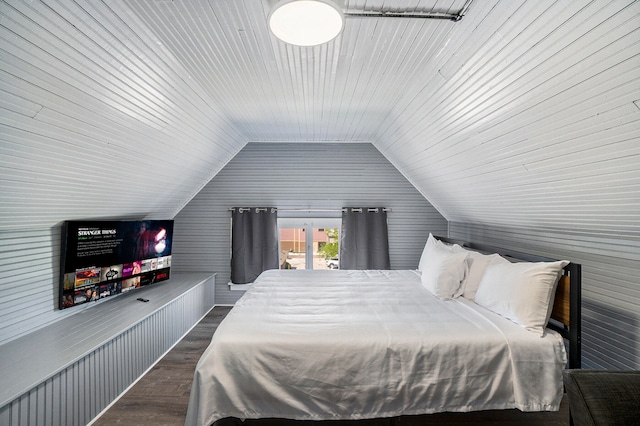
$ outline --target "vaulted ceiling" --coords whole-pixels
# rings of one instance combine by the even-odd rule
[[[270,6],[267,0],[46,0],[0,2],[0,230],[45,226],[73,218],[128,216],[173,217],[247,142],[372,142],[448,220],[521,226],[565,227],[640,236],[640,2],[630,0],[590,1],[474,0],[461,21],[396,18],[347,18],[345,30],[334,41],[313,48],[285,45],[270,33],[266,21]],[[458,13],[467,0],[344,0],[347,11],[432,12]]]

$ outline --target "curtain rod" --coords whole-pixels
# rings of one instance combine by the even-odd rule
[[[281,209],[277,208],[272,208],[272,210],[285,212],[286,211],[292,211],[315,212],[344,212],[348,210],[346,208],[332,209],[306,208],[285,208]],[[239,210],[240,212],[247,211],[251,210],[251,208],[244,208],[240,207]],[[393,210],[390,208],[386,208],[382,208],[384,212],[390,212]],[[267,211],[267,208],[259,208],[259,207],[255,209],[258,211]],[[368,208],[368,211],[372,212],[378,210],[378,208]],[[362,208],[350,208],[354,211],[362,211]],[[235,211],[236,207],[232,207],[227,210],[231,211]]]

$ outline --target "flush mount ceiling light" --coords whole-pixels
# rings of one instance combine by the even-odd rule
[[[272,8],[268,20],[270,29],[277,38],[289,44],[301,46],[315,46],[329,42],[339,35],[343,28],[345,19],[343,12],[333,1],[327,0],[279,0]]]
[[[275,2],[268,17],[269,28],[276,37],[289,44],[300,46],[314,46],[326,43],[338,36],[343,29],[345,22],[345,17],[354,18],[398,18],[421,19],[437,19],[457,22],[461,20],[471,5],[473,0],[467,0],[458,13],[439,11],[434,8],[430,10],[409,12],[403,11],[366,10],[356,11],[351,10],[343,11],[336,3],[343,0],[270,0]]]

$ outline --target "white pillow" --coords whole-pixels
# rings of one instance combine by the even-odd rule
[[[421,256],[421,257],[419,261],[418,270],[422,271],[427,260],[427,256],[428,248],[431,246],[435,246],[438,242],[438,241],[430,232]]]
[[[425,262],[427,262],[427,253],[429,246],[438,246],[447,250],[451,252],[468,252],[464,248],[457,244],[449,245],[444,243],[437,239],[430,232],[421,256],[418,267],[418,270],[422,272]]]
[[[487,266],[475,296],[476,303],[496,313],[509,319],[542,337],[551,312],[556,286],[563,268],[570,262],[566,261],[556,261],[558,262],[514,263],[491,263]]]
[[[421,281],[423,286],[434,295],[444,300],[458,297],[461,293],[461,283],[465,276],[466,270],[466,260],[467,254],[465,251],[452,253],[449,249],[440,244],[427,244],[424,253],[425,260],[422,264],[422,270]]]
[[[463,292],[462,296],[470,300],[474,300],[476,293],[486,269],[490,263],[511,263],[507,260],[497,254],[486,255],[470,250],[467,258],[468,268],[468,272],[463,284]]]

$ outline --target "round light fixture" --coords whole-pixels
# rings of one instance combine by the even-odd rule
[[[333,2],[329,0],[280,0],[275,4],[270,13],[268,19],[270,29],[276,37],[287,43],[300,46],[313,46],[323,44],[333,40],[342,31],[344,24],[344,15],[341,9]]]

